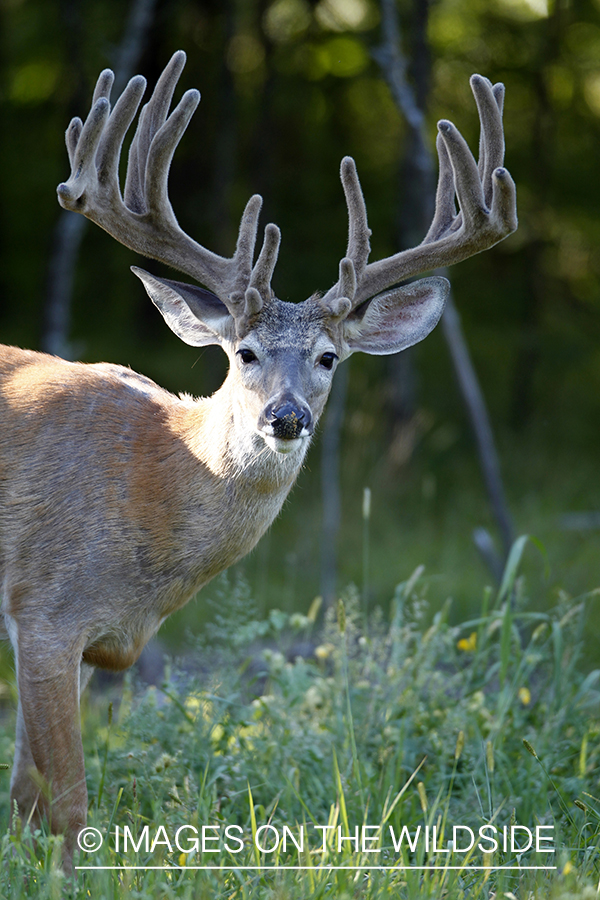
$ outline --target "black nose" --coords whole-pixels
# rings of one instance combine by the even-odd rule
[[[285,400],[270,405],[265,410],[265,421],[272,426],[274,436],[283,439],[294,439],[299,437],[304,429],[309,429],[312,419],[310,411],[307,407],[292,400]]]

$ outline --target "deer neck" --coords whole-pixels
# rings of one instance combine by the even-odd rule
[[[241,401],[236,382],[230,373],[220,389],[212,397],[198,402],[190,416],[191,428],[188,432],[191,450],[213,475],[236,487],[238,492],[246,490],[260,502],[270,495],[274,497],[281,495],[282,503],[292,486],[302,466],[309,444],[307,439],[298,449],[286,454],[275,452],[268,447],[256,426],[256,417],[246,409]]]
[[[241,558],[253,548],[277,516],[301,468],[307,446],[288,454],[277,453],[267,447],[260,435],[248,425],[247,417],[236,401],[236,392],[227,381],[212,397],[196,401],[184,399],[173,412],[178,418],[174,425],[183,440],[178,440],[177,462],[172,457],[168,465],[180,467],[180,475],[172,481],[178,494],[177,508],[182,542],[177,552],[188,575],[186,581],[195,591],[221,571]]]

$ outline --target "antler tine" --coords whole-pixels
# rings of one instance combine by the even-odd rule
[[[235,290],[244,290],[249,281],[252,271],[254,252],[256,241],[259,215],[262,205],[262,196],[254,193],[248,201],[241,218],[235,253],[237,264],[239,280],[234,287]]]
[[[352,302],[356,294],[357,282],[356,270],[354,262],[351,258],[345,257],[340,261],[339,272],[339,297],[348,299]]]
[[[453,124],[446,120],[441,120],[438,124],[438,128],[450,157],[454,178],[454,189],[462,215],[463,223],[466,225],[482,218],[486,213],[483,185],[479,173],[478,166],[465,140]]]
[[[249,286],[252,275],[254,251],[256,243],[258,220],[262,204],[262,195],[255,194],[248,201],[241,218],[234,258],[236,262],[237,275],[226,303],[233,316],[241,321],[244,315],[251,317],[258,312],[262,304],[262,299],[255,288],[250,292]]]
[[[438,132],[436,139],[436,147],[438,155],[439,171],[434,216],[429,229],[422,243],[430,243],[437,240],[441,235],[452,227],[457,217],[454,184],[454,172],[448,151],[441,132]]]
[[[154,137],[166,122],[169,108],[179,79],[186,61],[185,53],[177,50],[161,74],[150,99],[143,107],[130,149],[124,195],[126,206],[138,212],[145,212],[146,170],[149,151]]]
[[[92,99],[92,106],[94,106],[99,99],[104,98],[109,100],[115,77],[113,71],[107,68],[101,72],[97,80]]]
[[[491,202],[492,172],[503,165],[505,148],[502,121],[502,113],[504,90],[504,84],[492,85],[490,81],[474,74],[470,81],[472,90],[478,109],[481,125],[480,136],[479,173],[484,189],[485,202],[489,206]]]
[[[241,336],[252,321],[260,312],[264,305],[272,299],[271,280],[277,259],[281,236],[279,228],[271,223],[266,226],[262,247],[257,260],[251,271],[250,280],[247,288],[243,292],[239,290],[230,296],[228,305],[236,321],[237,333]],[[256,235],[256,226],[252,238],[253,247]],[[238,249],[241,242],[241,237],[238,241]],[[258,200],[263,200],[259,196],[255,195]],[[240,237],[243,229],[240,228]]]
[[[345,257],[339,263],[339,278],[336,285],[322,297],[315,298],[328,315],[334,319],[343,319],[352,309],[357,287],[357,281],[354,263],[352,259]]]
[[[354,167],[344,160],[342,166],[342,179],[349,210],[350,232],[347,255],[356,265],[357,289],[352,301],[352,309],[378,293],[402,281],[431,269],[453,264],[491,247],[514,231],[517,226],[515,185],[508,172],[503,168],[504,150],[502,115],[504,88],[502,84],[492,85],[488,79],[475,74],[471,79],[471,86],[477,105],[481,124],[480,157],[478,166],[461,134],[450,121],[443,120],[438,123],[439,176],[434,217],[426,236],[420,245],[376,262],[360,265],[368,250],[368,232],[364,202]],[[322,302],[328,304],[333,297],[341,296],[342,275],[339,280],[324,296]],[[455,195],[459,206],[456,211]]]
[[[78,120],[73,120],[67,132],[67,142],[72,158],[72,172],[68,182],[59,185],[57,190],[60,203],[66,208],[78,210],[82,209],[82,197],[87,188],[97,180],[94,163],[96,154],[110,111],[110,105],[108,100],[102,96],[93,106],[85,122],[79,130]],[[77,134],[77,143],[73,146],[73,139]]]
[[[498,83],[492,86],[492,94],[496,102],[498,113],[494,115],[495,119],[499,113],[499,125],[502,130],[502,119],[505,89],[504,84]],[[486,145],[485,132],[482,127],[480,132],[479,155],[479,168],[480,174],[483,178],[485,168],[487,146]],[[478,100],[478,95],[477,86],[473,84],[473,80],[471,80],[471,85],[476,101]],[[502,136],[502,150],[504,149],[503,138]],[[503,161],[503,157],[498,164],[501,165]],[[478,108],[481,117],[481,111],[478,103]]]
[[[502,82],[498,82],[492,86],[492,92],[496,100],[497,105],[501,116],[503,115],[504,100],[505,94],[505,86]]]
[[[119,190],[118,170],[121,148],[125,135],[135,116],[146,87],[146,80],[141,76],[136,76],[131,79],[115,105],[104,130],[98,149],[96,161],[98,181]]]
[[[83,127],[83,122],[79,117],[75,117],[71,121],[65,133],[65,140],[70,164],[73,168],[77,146]]]
[[[98,224],[127,247],[187,273],[220,297],[235,318],[245,315],[244,295],[252,282],[265,303],[271,298],[270,280],[277,257],[279,233],[275,226],[268,226],[262,251],[253,270],[253,261],[258,218],[262,201],[258,194],[251,198],[242,216],[235,253],[231,258],[222,257],[199,245],[179,227],[168,196],[168,174],[173,155],[200,99],[198,91],[187,91],[169,116],[168,112],[186,57],[178,50],[164,70],[149,102],[143,107],[130,150],[124,196],[120,192],[118,176],[119,158],[124,137],[138,109],[146,82],[140,75],[131,79],[111,113],[108,99],[114,77],[109,69],[100,74],[96,87],[92,108],[85,122],[73,119],[65,136],[71,165],[71,177],[57,188],[59,201],[64,208],[80,212]]]
[[[340,173],[348,210],[349,222],[349,232],[346,258],[353,260],[356,275],[359,279],[367,263],[370,252],[370,246],[369,239],[372,231],[368,228],[366,207],[357,172],[355,163],[352,157],[347,156],[342,160]],[[343,290],[342,295],[346,296]]]
[[[266,225],[263,243],[259,256],[253,268],[249,286],[257,289],[265,301],[271,300],[271,280],[277,259],[281,237],[280,229],[272,223]]]
[[[347,205],[349,226],[346,256],[340,263],[340,274],[338,282],[324,294],[320,302],[324,307],[329,308],[333,299],[337,297],[345,297],[353,301],[355,296],[357,282],[364,273],[370,252],[370,244],[369,240],[371,233],[367,220],[367,211],[354,159],[346,155],[342,160],[340,168],[340,175]],[[350,272],[349,264],[351,264],[352,276]]]
[[[154,137],[148,150],[145,168],[144,191],[147,212],[158,220],[163,216],[175,220],[168,194],[168,175],[173,155],[198,105],[201,95],[196,91],[190,90],[185,93],[178,105]]]

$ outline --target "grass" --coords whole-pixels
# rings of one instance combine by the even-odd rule
[[[501,547],[467,428],[447,447],[442,438],[450,423],[438,420],[422,438],[412,461],[399,469],[393,467],[376,424],[369,430],[355,430],[351,401],[344,435],[341,465],[342,510],[338,549],[338,586],[362,582],[365,543],[361,525],[364,485],[371,488],[368,601],[386,609],[399,579],[422,563],[437,585],[430,597],[432,606],[440,608],[448,595],[453,597],[451,617],[454,624],[472,616],[478,607],[482,584],[491,577],[470,536],[475,528],[485,526]],[[536,552],[528,551],[522,567],[529,580],[528,599],[531,609],[546,609],[557,604],[562,588],[575,596],[600,585],[600,529],[565,530],[562,523],[563,514],[600,509],[597,459],[580,445],[571,448],[563,435],[538,432],[518,438],[503,433],[500,448],[504,478],[517,533],[536,534],[546,546],[548,566]],[[322,532],[319,457],[319,443],[310,449],[307,465],[283,511],[255,551],[237,565],[243,577],[251,583],[253,595],[261,601],[261,614],[273,606],[291,612],[305,607],[313,595],[319,594]],[[167,621],[161,633],[175,653],[184,627],[200,631],[206,620],[203,601],[189,605]],[[590,619],[585,637],[589,664],[600,667],[600,620]],[[372,414],[376,423],[386,418]]]
[[[215,616],[195,647],[196,675],[172,665],[161,688],[140,689],[129,678],[113,715],[113,698],[93,693],[85,702],[83,721],[90,806],[88,823],[104,837],[101,850],[79,854],[79,865],[129,867],[80,872],[74,887],[66,884],[59,867],[60,839],[39,833],[34,850],[27,833],[8,835],[8,773],[0,770],[0,895],[4,898],[37,897],[328,898],[557,898],[598,897],[600,817],[600,672],[583,673],[579,657],[591,595],[570,599],[565,593],[551,612],[533,612],[528,603],[528,585],[519,568],[526,539],[516,542],[499,592],[483,590],[479,614],[457,626],[451,623],[449,602],[432,615],[436,585],[419,569],[395,590],[387,615],[378,610],[365,617],[359,590],[349,589],[318,630],[316,604],[304,615],[272,611],[266,619],[258,616],[246,585],[221,578],[213,591]],[[0,762],[12,761],[14,717],[5,709],[0,741]],[[555,854],[525,850],[525,838],[538,827]],[[485,826],[498,828],[499,847],[477,834]],[[311,641],[314,651],[309,659],[296,654]],[[515,849],[502,840],[513,829]],[[478,838],[468,851],[470,828]]]

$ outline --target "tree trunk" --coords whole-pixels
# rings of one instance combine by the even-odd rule
[[[69,339],[70,331],[74,276],[81,243],[88,221],[80,214],[64,210],[59,215],[54,234],[52,255],[49,262],[45,305],[43,315],[41,347],[47,352],[69,359],[75,355]],[[116,55],[113,97],[119,95],[134,72],[142,54],[153,18],[156,0],[133,0],[122,41]],[[69,4],[65,10],[65,16],[81,28],[81,18],[75,14],[76,7]]]
[[[382,20],[382,43],[374,52],[374,56],[381,68],[395,100],[409,127],[408,154],[412,159],[404,164],[406,171],[412,173],[410,214],[422,229],[418,239],[411,238],[410,246],[414,246],[427,229],[434,207],[435,186],[433,158],[428,146],[425,130],[425,110],[430,70],[424,63],[429,57],[421,51],[426,44],[428,0],[415,0],[416,46],[421,48],[419,68],[415,70],[417,90],[413,90],[407,79],[407,61],[402,53],[399,19],[395,0],[381,0]],[[504,559],[506,559],[514,538],[513,526],[504,491],[499,463],[488,413],[454,303],[451,296],[442,319],[443,332],[447,343],[459,387],[469,416],[477,447],[480,464],[491,506],[501,535]],[[494,546],[491,540],[476,542],[481,551],[486,546],[485,557],[495,577],[500,567],[490,548]]]

